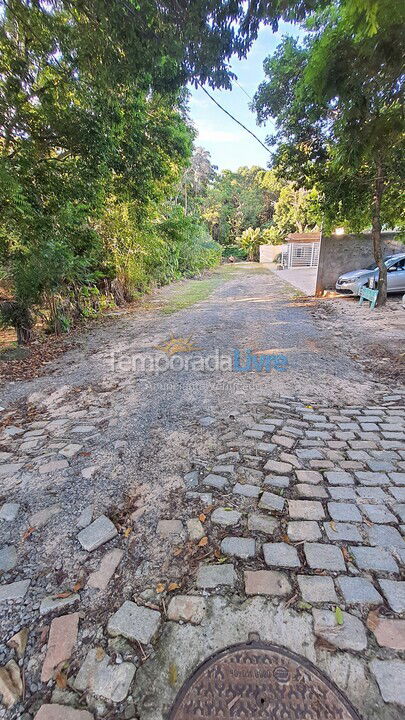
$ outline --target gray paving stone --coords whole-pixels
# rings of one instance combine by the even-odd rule
[[[278,474],[283,475],[292,471],[292,465],[289,463],[279,461],[270,459],[265,463],[264,469],[269,472]]]
[[[385,548],[369,547],[358,547],[350,546],[350,553],[354,558],[357,565],[360,569],[372,571],[391,572],[398,572],[398,566],[391,554]]]
[[[41,474],[46,474],[58,472],[65,469],[69,467],[69,464],[67,460],[54,460],[39,466],[38,471]]]
[[[88,505],[80,513],[76,523],[77,527],[81,528],[85,528],[92,522],[93,514],[93,505]]]
[[[0,549],[0,572],[7,572],[11,570],[16,566],[17,562],[17,552],[15,546],[11,545],[6,545]]]
[[[292,589],[288,578],[286,574],[278,571],[262,570],[257,571],[244,571],[245,589],[246,595],[257,595],[282,596],[290,593]]]
[[[343,612],[343,619],[344,621],[342,625],[337,625],[335,613],[328,610],[314,608],[312,611],[314,623],[314,632],[317,637],[320,637],[333,645],[338,649],[360,651],[365,650],[367,646],[367,638],[365,629],[362,621],[347,612]]]
[[[396,515],[400,518],[401,522],[405,523],[405,503],[403,503],[399,504],[393,505],[393,510]]]
[[[401,613],[405,611],[405,581],[398,581],[386,579],[379,579],[378,582],[387,601],[392,610],[397,613]]]
[[[186,525],[189,539],[193,541],[202,539],[205,535],[205,531],[203,526],[199,518],[191,518],[186,521]]]
[[[282,487],[284,488],[289,486],[290,482],[288,477],[286,476],[281,476],[269,475],[265,477],[264,484],[266,486],[278,487]]]
[[[247,484],[236,483],[233,488],[232,492],[235,494],[244,495],[242,496],[253,498],[258,498],[261,491],[259,487],[255,485]]]
[[[57,598],[53,596],[49,596],[42,599],[40,606],[40,615],[44,615],[50,612],[62,609],[71,605],[79,601],[81,597],[76,593],[64,598]]]
[[[391,487],[390,486],[389,491],[394,498],[399,502],[405,502],[405,487]]]
[[[389,501],[390,497],[383,489],[376,486],[372,486],[368,487],[360,487],[356,488],[358,496],[364,500],[374,501],[381,502],[379,503]]]
[[[312,484],[316,485],[323,482],[323,478],[320,472],[313,470],[296,470],[295,473],[297,480],[301,483]]]
[[[359,577],[349,577],[345,576],[337,578],[337,583],[347,604],[362,604],[377,605],[382,602],[382,597],[371,582],[365,578]]]
[[[0,465],[0,478],[4,478],[9,476],[16,475],[23,466],[23,463],[4,463]]]
[[[223,586],[233,587],[236,580],[236,575],[233,564],[223,564],[219,565],[210,565],[200,566],[198,570],[196,584],[199,589],[215,589],[216,587]]]
[[[279,523],[276,519],[264,515],[256,514],[249,514],[248,519],[248,530],[255,532],[259,532],[267,534],[273,534],[279,527]]]
[[[181,520],[177,519],[162,519],[158,522],[156,531],[159,536],[165,539],[172,539],[176,540],[180,538],[185,537],[185,533],[183,524]]]
[[[307,543],[304,544],[304,553],[309,567],[313,569],[322,569],[334,571],[345,571],[346,567],[343,555],[339,547],[334,545],[318,543]]]
[[[234,465],[228,464],[218,464],[220,465],[215,465],[212,469],[213,474],[217,474],[226,473],[233,474],[235,469]]]
[[[241,518],[241,513],[236,510],[231,509],[223,507],[219,507],[214,510],[211,515],[211,521],[215,524],[227,527],[228,526],[232,526],[238,524]]]
[[[389,485],[390,481],[387,475],[383,473],[376,473],[365,471],[355,471],[356,477],[361,484],[369,486],[374,486]]]
[[[333,520],[337,521],[346,522],[362,522],[362,517],[356,505],[352,503],[338,502],[328,502],[328,509],[329,513]]]
[[[393,703],[405,707],[405,662],[398,660],[382,660],[374,659],[369,663],[369,667],[376,680],[383,698],[386,703]]]
[[[272,443],[261,442],[257,443],[257,449],[268,453],[272,452],[275,448],[276,446]]]
[[[288,500],[288,505],[290,517],[294,519],[315,520],[320,520],[326,517],[324,511],[322,504],[320,502],[311,500],[292,500]]]
[[[390,478],[394,483],[396,485],[402,486],[405,485],[405,472],[392,472],[388,474]]]
[[[264,492],[260,500],[259,504],[259,508],[268,510],[273,511],[282,511],[285,504],[285,500],[279,495],[272,493],[268,492]]]
[[[335,500],[347,500],[356,499],[356,493],[353,487],[345,487],[333,486],[328,488],[329,493],[331,497]]]
[[[322,460],[324,457],[323,452],[319,450],[312,448],[313,449],[309,448],[305,449],[297,449],[296,452],[297,457],[304,460],[317,459]]]
[[[327,480],[329,484],[334,485],[342,486],[349,485],[353,485],[354,481],[353,477],[349,473],[342,471],[329,471],[325,473],[325,475]]]
[[[4,584],[0,585],[0,602],[7,600],[13,600],[20,599],[24,597],[27,591],[30,584],[30,580],[28,579],[26,580],[19,581],[8,584]]]
[[[371,522],[379,524],[383,524],[393,522],[398,523],[397,518],[383,505],[362,504],[362,511]]]
[[[227,555],[231,555],[242,559],[246,559],[254,557],[256,553],[256,541],[252,538],[232,537],[230,536],[223,539],[221,543],[221,552]]]
[[[30,527],[39,528],[43,526],[55,515],[61,512],[61,507],[58,505],[52,505],[37,512],[33,514],[29,517],[29,523]]]
[[[108,621],[107,628],[108,634],[113,637],[120,636],[145,644],[149,644],[156,634],[160,626],[161,618],[160,612],[146,607],[136,605],[134,602],[127,600]]]
[[[110,519],[103,515],[99,517],[89,525],[80,531],[77,537],[83,548],[89,552],[93,551],[113,538],[117,535],[117,529]]]
[[[219,490],[223,490],[229,483],[228,479],[222,476],[211,473],[204,478],[203,483],[205,486],[212,487]]]
[[[293,568],[296,567],[300,567],[300,563],[297,551],[295,548],[287,543],[281,542],[277,543],[267,543],[263,544],[263,550],[265,562],[268,566],[285,567]]]
[[[99,697],[118,703],[123,701],[127,696],[135,674],[136,667],[133,663],[123,662],[115,665],[107,654],[102,655],[102,649],[98,648],[91,648],[88,653],[74,681],[74,688],[81,693],[87,690]],[[62,719],[62,715],[57,717]]]
[[[291,541],[295,542],[304,541],[314,541],[319,540],[322,536],[318,523],[314,521],[299,520],[297,521],[289,521],[287,528],[287,534]]]
[[[252,430],[250,429],[243,432],[244,436],[248,438],[257,439],[262,439],[264,434],[264,431],[256,430]]]
[[[18,503],[4,503],[0,510],[0,521],[11,522],[15,520],[18,514],[20,506]]]
[[[333,602],[338,602],[332,578],[324,576],[312,576],[298,575],[297,578],[298,583],[303,600],[310,603]]]
[[[329,539],[333,541],[338,541],[363,542],[363,539],[357,526],[349,523],[341,522],[334,522],[333,525],[328,522],[323,525]]]
[[[324,499],[330,497],[327,491],[324,487],[303,483],[297,483],[294,488],[295,491],[300,497],[313,499],[314,498]]]

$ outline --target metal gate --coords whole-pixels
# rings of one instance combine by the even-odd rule
[[[288,250],[284,259],[285,264],[288,268],[299,267],[311,267],[318,266],[320,242],[304,243],[288,243]]]

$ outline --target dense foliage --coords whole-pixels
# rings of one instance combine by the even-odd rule
[[[2,305],[2,323],[16,326],[20,342],[29,340],[37,309],[45,310],[52,329],[66,329],[75,316],[94,313],[105,302],[124,300],[153,282],[164,282],[217,262],[220,254],[199,221],[180,212],[175,200],[181,177],[191,158],[193,133],[187,120],[183,85],[190,77],[204,81],[207,76],[218,85],[229,83],[225,60],[234,48],[232,29],[227,30],[220,17],[215,25],[211,21],[213,3],[195,3],[183,14],[169,3],[106,2],[102,0],[34,0],[9,0],[1,2],[0,29],[0,187],[1,193],[0,250],[1,276],[11,297]]]
[[[381,228],[384,224],[391,228],[403,225],[404,134],[403,111],[404,4],[397,0],[382,3],[369,0],[344,0],[340,3],[329,3],[321,12],[311,13],[306,23],[307,33],[303,42],[287,37],[265,63],[266,80],[259,88],[254,101],[259,121],[265,122],[268,117],[275,117],[277,131],[275,161],[287,176],[307,187],[316,187],[322,192],[325,224],[344,224],[348,230],[359,230],[371,226],[375,258],[379,268],[379,302],[384,303],[386,296],[386,270],[382,257]]]
[[[313,230],[317,227],[321,219],[319,196],[315,189],[308,190],[298,187],[296,183],[284,179],[276,172],[277,168],[268,170],[258,167],[243,167],[235,172],[226,170],[218,174],[213,182],[208,186],[205,197],[202,202],[202,214],[208,225],[213,238],[228,249],[227,254],[237,255],[237,247],[244,249],[244,255],[253,260],[258,258],[258,249],[260,244],[270,243],[281,244],[289,232]]]

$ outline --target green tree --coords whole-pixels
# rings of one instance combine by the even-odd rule
[[[357,201],[361,200],[365,224],[371,224],[374,256],[379,269],[379,305],[386,301],[386,268],[383,261],[381,237],[382,223],[400,223],[399,197],[404,174],[401,159],[403,138],[402,71],[404,36],[400,20],[403,15],[403,4],[393,0],[383,7],[376,3],[376,19],[372,28],[369,23],[353,24],[356,17],[354,1],[331,4],[321,13],[316,14],[307,21],[308,34],[303,44],[290,38],[284,39],[274,55],[265,62],[266,81],[259,88],[254,100],[259,121],[263,122],[271,115],[275,117],[280,144],[276,156],[290,176],[310,187],[315,183],[325,191],[325,209],[339,209],[341,215],[349,217]],[[355,212],[355,222],[359,222],[359,213]]]

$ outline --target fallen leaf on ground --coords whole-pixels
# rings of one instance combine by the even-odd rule
[[[171,582],[168,586],[168,591],[171,592],[175,590],[180,588],[182,586],[176,582]]]
[[[342,625],[344,624],[344,620],[343,613],[340,607],[336,605],[335,610],[335,617],[337,625],[341,626]]]
[[[58,672],[55,677],[55,681],[58,688],[61,689],[65,689],[67,686],[67,676],[63,673],[62,672]]]
[[[55,599],[62,599],[70,597],[73,593],[72,591],[63,591],[65,592],[58,593],[52,596],[54,600]]]
[[[36,529],[35,527],[29,527],[24,533],[22,537],[22,540],[23,542],[27,540],[32,534]]]
[[[132,528],[130,527],[128,527],[124,530],[123,535],[126,538],[128,538],[132,531]]]
[[[156,589],[156,593],[160,594],[160,593],[164,592],[165,588],[165,584],[164,583],[160,583],[156,586],[155,591]]]
[[[206,515],[203,513],[202,512],[199,516],[199,519],[201,523],[204,523],[206,519]]]
[[[208,543],[208,538],[209,537],[205,536],[198,542],[198,547],[203,547],[207,545]]]
[[[82,589],[84,585],[83,581],[80,580],[76,582],[72,589],[74,593],[75,593]]]
[[[330,524],[331,529],[335,532],[337,532],[336,524],[335,521],[331,520],[329,524]]]
[[[177,682],[178,674],[177,667],[174,663],[170,663],[168,675],[169,685],[173,688],[176,686]]]

